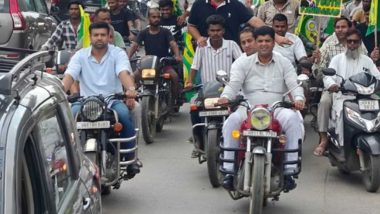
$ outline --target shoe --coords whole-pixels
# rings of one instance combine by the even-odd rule
[[[283,189],[285,193],[289,192],[291,190],[295,189],[297,185],[295,182],[295,181],[291,176],[285,175],[284,178],[284,187]]]
[[[232,191],[234,190],[233,179],[234,181],[234,176],[230,174],[229,174],[225,176],[223,180],[222,186],[227,190]]]
[[[200,155],[197,149],[194,148],[191,155],[191,158],[198,158]]]
[[[140,168],[138,164],[136,163],[134,163],[130,165],[127,167],[127,174],[131,176],[133,176],[139,173],[140,173]]]

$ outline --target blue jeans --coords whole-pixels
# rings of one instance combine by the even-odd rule
[[[123,126],[123,128],[120,134],[120,137],[123,138],[131,137],[135,135],[134,123],[133,122],[132,117],[126,104],[119,100],[114,100],[110,108],[117,112],[119,118],[119,122],[121,122]],[[133,148],[136,144],[136,140],[125,143],[121,143],[120,146],[121,149],[128,149]],[[77,102],[72,104],[72,112],[75,118],[76,114],[77,115],[81,108],[81,103]],[[125,154],[121,155],[121,159],[125,158],[125,160],[130,160],[134,158],[134,153],[127,153],[129,154]]]

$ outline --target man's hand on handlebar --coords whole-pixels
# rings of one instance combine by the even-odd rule
[[[225,105],[229,103],[230,102],[228,98],[224,97],[222,97],[218,99],[218,104],[221,105]]]
[[[294,108],[297,110],[303,110],[305,106],[305,101],[302,100],[298,100],[294,102]]]
[[[189,81],[189,80],[185,82],[185,89],[189,89],[193,87],[192,81]]]
[[[178,55],[179,56],[175,56],[175,60],[178,62],[182,62],[182,56]]]
[[[137,95],[137,91],[135,90],[129,90],[129,89],[125,92],[126,98],[126,105],[127,105],[129,109],[133,109],[135,106],[135,99]]]
[[[331,93],[340,91],[339,90],[339,86],[335,84],[331,86],[328,88],[328,91]]]

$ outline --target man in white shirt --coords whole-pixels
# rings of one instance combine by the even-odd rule
[[[380,79],[380,73],[376,66],[373,62],[371,58],[361,53],[360,49],[362,41],[362,36],[360,32],[356,29],[350,29],[347,33],[347,40],[346,38],[347,49],[346,51],[337,55],[333,57],[328,68],[332,68],[336,70],[336,73],[346,79],[355,74],[362,72],[368,72],[373,74],[376,78]],[[328,90],[323,92],[319,106],[318,117],[318,121],[328,121],[320,124],[327,124],[331,113],[331,109],[333,104],[332,96],[331,92],[338,92],[341,79],[335,75],[334,77],[328,76],[323,77],[324,86]],[[321,140],[320,144],[316,147],[314,151],[314,155],[318,156],[322,156],[326,149],[328,142],[327,140]],[[327,139],[327,132],[327,127],[319,127],[319,130],[326,130],[326,131],[321,131],[320,134],[321,138]]]
[[[295,101],[295,108],[299,110],[303,109],[305,100],[302,87],[297,87],[297,76],[294,68],[288,59],[277,53],[273,53],[275,32],[271,27],[263,26],[255,30],[254,37],[256,41],[258,52],[249,56],[243,55],[232,64],[229,84],[225,86],[224,90],[218,102],[221,104],[225,104],[232,100],[242,91],[245,97],[252,105],[263,104],[272,104],[277,101],[281,101],[284,93],[291,89],[295,88],[291,93]],[[275,117],[280,123],[288,139],[284,149],[298,149],[298,140],[303,138],[303,121],[296,112],[290,109],[282,108],[278,108],[274,113]],[[239,130],[242,123],[247,117],[246,107],[239,107],[238,110],[231,114],[225,122],[223,126],[224,147],[229,148],[239,148],[239,140],[232,138],[231,134],[233,130]],[[233,189],[233,175],[227,174],[223,182],[223,187],[230,190]],[[285,165],[285,174],[292,174],[297,170],[296,165]],[[285,156],[285,161],[294,161],[298,160],[298,153],[290,153]],[[235,163],[224,163],[223,167],[228,171],[233,171]],[[224,152],[224,159],[234,159],[234,152]],[[289,177],[291,185],[285,188],[289,190],[295,187],[294,181]]]
[[[307,57],[306,51],[302,41],[299,37],[294,34],[287,32],[288,30],[288,20],[287,18],[284,14],[278,13],[273,17],[272,27],[278,35],[283,36],[293,42],[293,44],[289,45],[284,45],[282,46],[276,43],[275,48],[274,46],[274,51],[279,53],[290,60],[294,67],[296,67],[296,60],[299,61],[303,58]]]

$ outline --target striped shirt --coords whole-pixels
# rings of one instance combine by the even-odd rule
[[[345,44],[340,43],[335,33],[334,34],[327,38],[320,49],[321,56],[320,61],[318,64],[314,64],[312,70],[316,72],[314,75],[318,78],[321,78],[322,73],[319,71],[323,68],[327,68],[331,60],[334,56],[339,54],[345,52],[346,48]],[[366,55],[368,53],[363,43],[362,44],[360,48],[361,53]]]
[[[237,43],[232,40],[227,40],[223,39],[222,47],[216,50],[212,48],[211,44],[208,38],[207,46],[203,47],[197,47],[191,68],[192,69],[196,70],[201,73],[201,80],[203,84],[212,81],[216,81],[216,71],[221,70],[226,71],[229,75],[231,66],[234,60],[236,60],[242,53]]]
[[[79,24],[77,32],[74,32],[74,29],[70,21],[71,20],[66,20],[64,21],[63,21],[59,24],[54,32],[51,36],[43,46],[44,47],[48,47],[50,50],[52,47],[56,47],[59,49],[64,49],[69,51],[73,51],[76,49],[77,43],[77,33],[80,29],[80,25]]]

